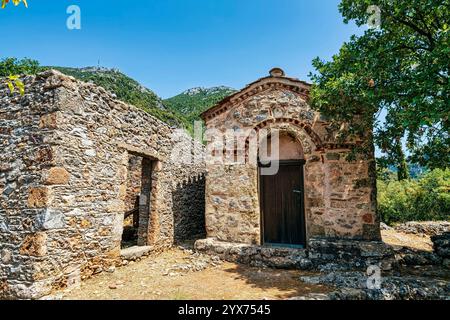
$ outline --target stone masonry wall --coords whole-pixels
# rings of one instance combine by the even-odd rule
[[[126,211],[134,209],[136,205],[136,198],[140,193],[142,185],[142,162],[143,158],[138,156],[131,155],[129,158],[129,162],[127,170],[128,171],[127,176],[127,191],[125,203],[125,207]]]
[[[176,241],[200,234],[204,226],[203,216],[204,178],[203,146],[191,139],[187,134],[174,131],[167,125],[138,109],[119,101],[101,87],[80,82],[53,70],[25,79],[26,88],[24,96],[10,95],[5,89],[0,92],[0,238],[0,297],[36,298],[49,293],[52,289],[67,286],[115,264],[119,257],[124,214],[126,210],[127,182],[129,156],[138,155],[151,160],[153,165],[148,231],[145,243],[159,250],[169,247]],[[175,161],[176,159],[198,160],[193,164]],[[184,189],[194,201],[187,201],[183,194]]]
[[[36,79],[39,85],[33,86],[27,85],[27,94],[22,97],[18,95],[10,96],[6,88],[1,88],[0,103],[0,298],[11,296],[25,297],[35,296],[42,287],[47,287],[48,283],[41,275],[40,270],[37,266],[43,263],[48,251],[46,244],[48,239],[45,229],[59,221],[45,221],[45,217],[53,212],[46,208],[51,196],[47,189],[47,183],[55,183],[68,178],[57,169],[49,170],[55,161],[52,144],[46,137],[52,135],[54,119],[51,115],[56,111],[55,99],[55,92],[44,90],[45,79]],[[34,79],[28,78],[24,81],[28,84]]]
[[[302,92],[307,90],[306,86],[290,79],[269,77],[250,85],[231,101],[226,111],[212,111],[210,116],[205,116],[207,128],[217,130],[222,133],[228,130],[241,131],[266,129],[290,134],[301,144],[306,162],[304,171],[305,187],[305,207],[307,238],[330,238],[376,240],[380,239],[379,219],[376,210],[375,165],[373,158],[368,160],[362,158],[352,162],[345,160],[350,150],[347,145],[341,145],[336,141],[334,129],[318,113],[311,109],[305,96],[292,89],[300,86]],[[258,168],[247,161],[245,164],[231,161],[215,164],[207,160],[206,203],[206,222],[208,237],[223,241],[250,244],[260,244],[261,234],[258,176]],[[239,154],[248,153],[246,141],[239,141],[235,152]],[[210,139],[209,149],[215,141]],[[208,156],[213,156],[208,149]],[[241,139],[247,139],[245,135]]]

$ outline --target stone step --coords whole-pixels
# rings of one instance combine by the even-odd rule
[[[125,260],[135,260],[144,256],[148,255],[153,249],[153,247],[149,246],[134,246],[129,248],[123,249],[121,251],[121,258]]]

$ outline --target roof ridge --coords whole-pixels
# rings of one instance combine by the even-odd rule
[[[236,98],[240,95],[244,95],[245,91],[249,90],[252,87],[260,83],[266,84],[271,82],[276,83],[291,82],[293,86],[295,86],[300,89],[296,91],[305,95],[309,95],[309,88],[313,85],[305,81],[300,80],[296,78],[286,77],[283,70],[279,68],[275,68],[270,71],[271,75],[259,79],[247,85],[243,88],[232,95],[226,97],[220,101],[215,105],[202,113],[201,116],[205,121],[206,116],[215,110],[220,108],[220,107]],[[299,85],[306,87],[301,89]],[[287,87],[290,84],[285,83]],[[261,90],[257,90],[257,92],[261,92]]]

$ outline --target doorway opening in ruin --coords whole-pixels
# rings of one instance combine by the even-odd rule
[[[151,209],[150,205],[151,201],[152,180],[152,176],[154,164],[153,160],[139,155],[129,154],[127,176],[127,188],[125,204],[126,207],[124,217],[122,240],[121,247],[126,248],[134,246],[146,246],[148,243],[148,232]]]
[[[259,157],[259,192],[261,219],[261,243],[266,246],[302,248],[306,247],[306,230],[304,200],[305,191],[304,188],[304,166],[305,162],[301,143],[294,136],[287,132],[281,132],[278,136],[279,148],[278,152],[272,152],[272,136],[267,137],[265,142],[260,146]],[[277,164],[277,170],[272,172],[264,169],[273,165],[275,161]],[[278,146],[275,143],[273,147]]]

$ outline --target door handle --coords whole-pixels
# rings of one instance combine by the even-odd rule
[[[293,190],[294,193],[300,194],[303,192],[300,190]]]

